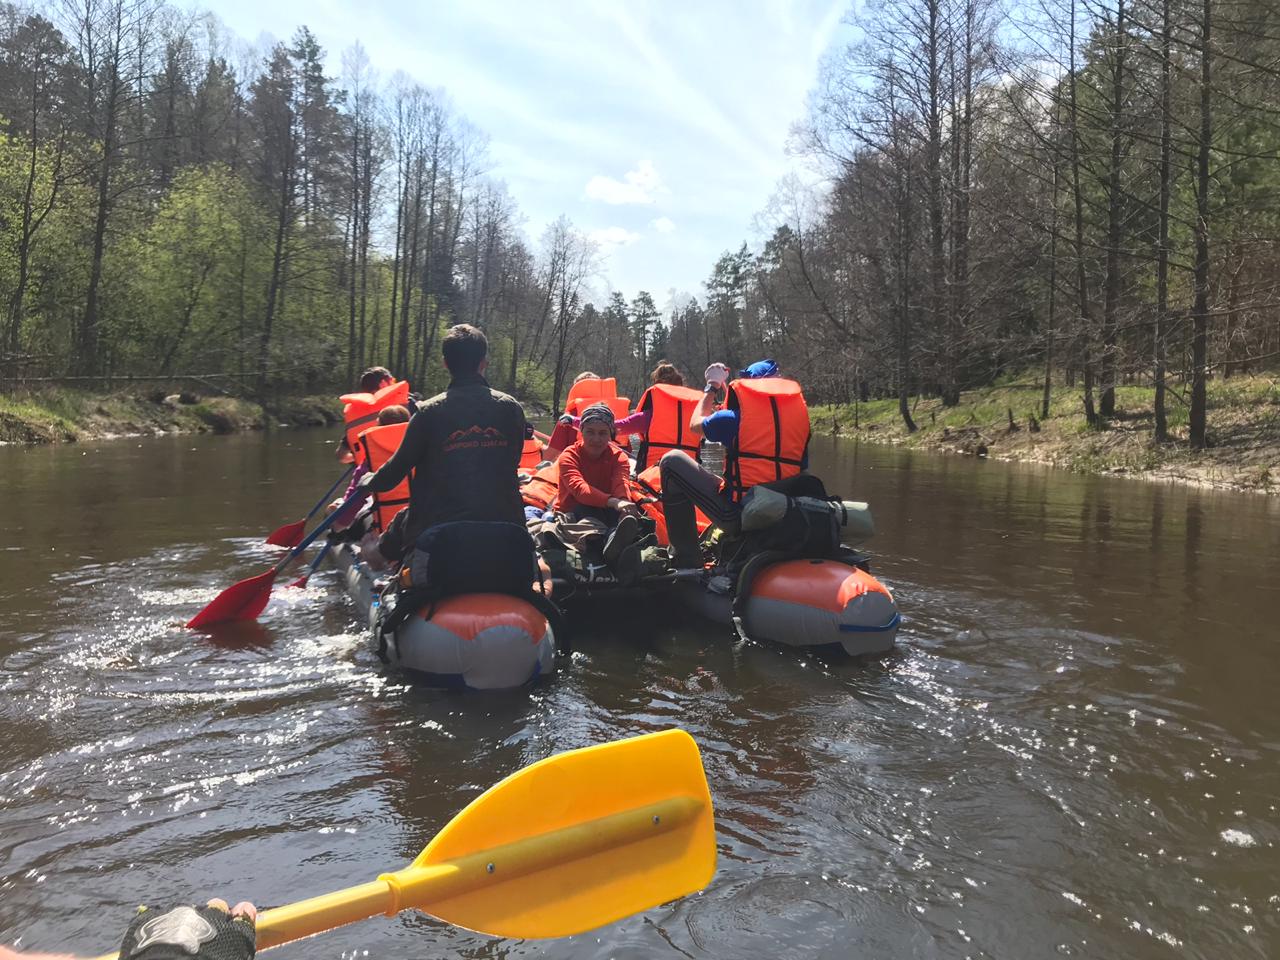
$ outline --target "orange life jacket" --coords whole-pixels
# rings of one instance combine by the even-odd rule
[[[398,449],[408,427],[408,422],[403,422],[374,427],[363,432],[356,442],[357,458],[366,460],[370,471],[377,471]],[[410,481],[412,474],[411,470],[408,476],[390,491],[373,494],[374,506],[371,516],[377,530],[384,532],[394,516],[410,503]]]
[[[521,495],[525,504],[544,510],[549,509],[555,501],[558,491],[558,460],[534,474],[533,478],[527,483],[521,486]]]
[[[729,385],[726,408],[738,412],[737,440],[726,449],[725,484],[735,501],[752,486],[797,475],[801,472],[810,435],[810,420],[801,387],[795,381],[780,377],[735,380]]]
[[[374,393],[355,393],[342,396],[345,433],[348,444],[354,454],[357,446],[356,441],[363,432],[377,425],[378,414],[386,407],[396,405],[408,405],[409,385],[407,381],[396,381]],[[359,455],[356,462],[360,462]]]
[[[572,385],[566,400],[565,411],[574,416],[579,416],[588,407],[596,403],[606,403],[617,418],[625,417],[629,411],[629,398],[618,396],[615,377],[582,380]]]
[[[533,471],[543,459],[544,445],[534,437],[524,440],[519,466],[519,470],[525,472]]]
[[[672,450],[682,450],[698,460],[702,439],[687,428],[693,411],[702,400],[702,393],[697,389],[658,383],[646,390],[637,407],[638,412],[649,411],[651,416],[647,434],[641,442],[636,457],[636,472],[640,473],[650,466],[655,465],[664,454]]]
[[[669,539],[661,497],[661,486],[660,467],[656,463],[631,479],[629,490],[632,500],[638,503],[643,513],[655,521],[655,534],[660,546],[669,546]],[[695,525],[700,537],[711,524],[701,510],[695,507]],[[656,502],[641,502],[653,498]]]

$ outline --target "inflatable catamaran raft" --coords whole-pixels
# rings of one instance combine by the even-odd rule
[[[902,619],[890,591],[869,572],[867,556],[850,548],[870,537],[873,531],[868,505],[829,499],[816,477],[796,475],[782,485],[760,484],[744,494],[740,534],[716,542],[716,562],[702,571],[654,574],[629,587],[589,578],[557,584],[554,600],[606,591],[623,603],[633,590],[680,599],[684,609],[735,629],[739,636],[798,648],[840,651],[856,656],[891,650]],[[367,621],[383,658],[437,685],[482,689],[515,688],[555,670],[554,632],[542,610],[518,596],[499,593],[467,593],[433,602],[409,614],[389,609],[398,601],[395,591],[379,591],[379,579],[350,544],[337,544],[333,553],[349,594]],[[667,546],[657,459],[670,448],[700,457],[701,443],[681,430],[699,394],[685,387],[651,387],[640,406],[653,414],[654,422],[636,457],[633,499],[654,523],[657,543]],[[524,451],[522,494],[527,507],[548,510],[558,490],[557,464],[535,466],[540,447]],[[405,425],[368,428],[361,422],[351,445],[376,470],[395,450]],[[408,498],[408,481],[396,490],[376,496],[371,514],[375,529],[383,529]],[[622,413],[628,404],[609,380],[577,383],[575,391],[597,391],[574,402],[613,402]],[[366,406],[348,411],[367,414],[401,394],[369,396]],[[698,531],[707,532],[708,519],[698,514]],[[389,615],[395,629],[381,629]]]
[[[514,689],[555,671],[555,637],[545,616],[529,603],[517,597],[500,594],[470,594],[447,598],[411,613],[394,630],[384,633],[381,620],[395,611],[384,607],[377,590],[377,577],[352,544],[342,543],[333,547],[334,562],[343,577],[345,589],[359,611],[364,612],[371,633],[384,659],[433,685],[480,690]],[[394,604],[394,593],[388,593],[388,604]]]
[[[787,646],[860,655],[885,652],[892,648],[902,619],[890,591],[869,572],[869,557],[845,544],[857,544],[872,536],[874,528],[868,504],[807,496],[790,497],[764,486],[752,490],[744,501],[740,542],[723,546],[721,556],[750,543],[752,558],[741,565],[721,564],[722,574],[704,577],[683,592],[684,598],[701,616],[732,625],[741,638],[775,642]],[[799,537],[814,547],[815,556],[786,556],[769,548],[779,540],[794,543]]]

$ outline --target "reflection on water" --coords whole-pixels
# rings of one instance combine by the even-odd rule
[[[379,665],[331,573],[317,573],[306,590],[279,589],[260,622],[196,636],[177,626],[225,585],[269,566],[275,556],[258,537],[306,510],[337,473],[325,435],[308,433],[0,449],[4,543],[0,571],[0,942],[103,951],[101,907],[124,920],[132,904],[166,896],[247,895],[268,906],[362,881],[409,861],[458,808],[505,774],[552,752],[678,723],[701,744],[716,800],[721,858],[716,880],[705,893],[564,943],[494,941],[417,916],[375,920],[279,951],[279,956],[596,956],[1271,957],[1280,939],[1277,619],[1280,609],[1280,503],[1262,499],[817,440],[812,459],[833,490],[873,503],[878,524],[876,570],[896,591],[906,619],[897,651],[874,661],[810,662],[794,651],[736,644],[722,628],[608,604],[576,632],[577,654],[554,681],[515,695],[463,695],[410,687]]]

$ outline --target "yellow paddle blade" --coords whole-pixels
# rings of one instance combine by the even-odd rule
[[[564,936],[589,930],[703,888],[715,873],[716,851],[712,803],[697,745],[685,731],[670,730],[559,754],[522,769],[482,794],[447,825],[402,875],[402,884],[423,884],[423,893],[406,902],[447,922],[495,935],[525,938]],[[464,870],[473,864],[483,872],[474,884],[432,893],[429,877],[442,869]]]
[[[446,921],[492,935],[522,938],[554,937],[580,933],[699,890],[711,880],[716,862],[713,808],[698,748],[688,733],[675,729],[555,755],[526,767],[493,786],[459,813],[408,867],[367,883],[262,912],[257,920],[257,949],[263,950],[382,913],[390,915],[413,906]],[[116,953],[98,959],[115,960]]]

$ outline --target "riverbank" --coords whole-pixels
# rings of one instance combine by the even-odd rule
[[[321,426],[341,421],[341,407],[336,399],[326,396],[283,398],[268,405],[233,397],[178,393],[122,391],[104,394],[59,388],[17,393],[0,393],[0,443],[52,443],[180,433],[232,433],[263,429],[269,426]]]
[[[1122,475],[1228,489],[1280,493],[1280,377],[1254,376],[1212,381],[1208,386],[1208,450],[1194,451],[1187,446],[1188,407],[1171,389],[1168,406],[1169,429],[1174,439],[1164,444],[1153,443],[1153,388],[1124,386],[1117,389],[1116,416],[1101,428],[1090,428],[1083,417],[1082,390],[1055,384],[1048,418],[1040,419],[1042,386],[1023,381],[964,392],[959,406],[945,409],[937,398],[912,398],[912,415],[919,429],[908,435],[894,399],[875,400],[854,405],[818,406],[811,411],[815,431],[886,443],[1014,461],[1044,463],[1083,473]]]

